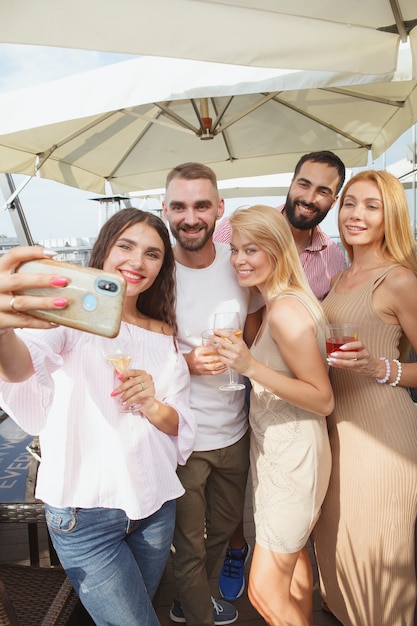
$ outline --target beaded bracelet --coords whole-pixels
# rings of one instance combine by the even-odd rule
[[[400,361],[396,359],[393,359],[393,363],[394,361],[397,365],[397,376],[395,380],[391,384],[390,382],[390,386],[395,387],[398,385],[401,379],[402,373],[402,365]]]
[[[391,371],[390,361],[385,357],[380,357],[380,360],[385,361],[386,369],[385,377],[383,378],[377,378],[375,379],[377,383],[383,384],[387,383],[390,377]]]

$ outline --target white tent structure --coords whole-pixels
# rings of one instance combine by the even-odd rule
[[[417,80],[411,80],[410,60],[407,47],[404,51],[404,61],[392,79],[376,82],[381,77],[325,72],[309,72],[253,68],[164,58],[142,57],[25,90],[0,96],[0,171],[40,176],[97,193],[125,194],[131,191],[163,187],[168,170],[182,161],[198,161],[208,164],[215,170],[219,180],[291,171],[300,156],[312,150],[329,149],[337,153],[349,167],[366,165],[370,152],[375,159],[417,120]]]
[[[0,42],[34,44],[180,58],[251,66],[371,74],[385,74],[395,71],[399,41],[405,42],[409,32],[413,59],[413,76],[417,79],[417,4],[415,0],[279,0],[144,0],[32,0],[2,0],[0,7]]]

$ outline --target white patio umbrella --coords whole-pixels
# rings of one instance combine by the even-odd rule
[[[346,71],[365,74],[383,74],[395,70],[399,40],[405,41],[409,31],[414,60],[414,77],[417,78],[417,0],[334,0],[330,2],[322,0],[151,0],[37,0],[3,0],[0,4],[0,41],[172,57],[265,67],[328,71]]]
[[[134,190],[159,188],[164,185],[167,172],[177,164],[188,160],[206,163],[215,170],[219,180],[291,171],[301,155],[313,150],[330,149],[337,153],[349,167],[366,165],[370,150],[374,158],[381,154],[408,128],[417,120],[417,80],[410,80],[409,66],[397,73],[393,80],[382,83],[370,83],[375,77],[339,73],[288,71],[231,66],[191,61],[143,57],[0,97],[0,171],[40,176],[100,194],[125,194]]]

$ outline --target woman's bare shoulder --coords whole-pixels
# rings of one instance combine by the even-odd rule
[[[391,269],[386,276],[383,282],[387,287],[395,293],[399,294],[409,290],[417,290],[417,277],[415,273],[409,269],[403,266],[396,266]]]
[[[159,320],[155,320],[154,319],[150,320],[150,325],[149,330],[156,333],[163,334],[161,335],[173,336],[173,329],[166,323]]]

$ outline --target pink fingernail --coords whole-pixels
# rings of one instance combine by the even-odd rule
[[[51,279],[51,284],[58,287],[62,287],[67,285],[68,281],[69,280],[65,277],[61,277],[57,276]]]
[[[124,376],[124,374],[122,373],[120,375],[119,373],[117,377],[119,380],[123,380]]]
[[[113,390],[115,391],[112,391],[110,395],[111,395],[111,397],[117,396],[118,395],[118,391],[117,390]]]
[[[53,305],[58,308],[60,308],[64,307],[68,304],[68,300],[65,298],[57,298],[53,300]]]

